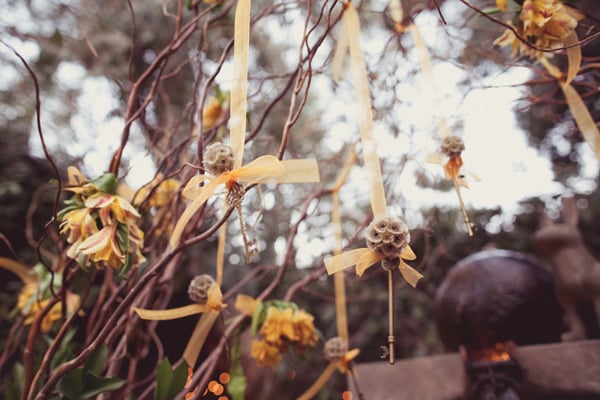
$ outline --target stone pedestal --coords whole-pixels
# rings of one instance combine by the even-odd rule
[[[557,400],[600,399],[600,340],[590,340],[573,342],[517,347],[512,355],[522,368],[523,374],[522,388],[526,399],[534,400]],[[393,365],[383,361],[355,365],[358,376],[358,383],[365,400],[456,400],[465,398],[467,378],[463,362],[457,353],[453,353],[413,359],[399,360]],[[348,385],[353,394],[353,400],[360,399],[350,379]]]

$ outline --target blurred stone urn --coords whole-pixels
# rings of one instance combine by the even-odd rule
[[[508,400],[525,399],[521,389],[522,373],[520,367],[510,354],[514,346],[558,342],[563,329],[561,309],[556,299],[553,281],[550,273],[535,260],[520,253],[503,250],[485,250],[472,255],[458,262],[449,272],[437,291],[435,303],[435,319],[441,341],[449,351],[460,350],[468,378],[467,387],[468,399],[479,400],[483,399]]]

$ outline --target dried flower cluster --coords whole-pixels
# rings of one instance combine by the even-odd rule
[[[566,5],[561,0],[525,0],[518,16],[518,24],[514,28],[520,37],[528,41],[534,48],[521,41],[512,30],[508,29],[493,43],[500,46],[512,46],[512,57],[519,53],[534,58],[542,57],[546,53],[541,50],[552,50],[564,47],[566,39],[573,34],[578,23],[583,17],[582,13]]]
[[[370,250],[382,255],[384,261],[381,266],[387,270],[397,267],[399,258],[410,240],[410,234],[406,225],[401,219],[393,217],[386,216],[374,220],[368,227],[366,233],[366,240],[367,246]]]
[[[251,354],[257,361],[260,365],[273,367],[279,363],[283,354],[290,348],[297,352],[304,352],[308,347],[312,347],[317,343],[318,337],[314,325],[314,317],[305,311],[296,307],[293,303],[277,302],[277,305],[266,305],[263,311],[265,315],[259,331],[259,337],[252,340],[252,349]]]
[[[61,221],[60,234],[68,234],[67,241],[72,244],[66,254],[71,258],[77,260],[82,267],[86,268],[92,265],[97,268],[127,269],[132,266],[136,266],[145,261],[144,257],[141,252],[144,241],[144,234],[137,224],[140,214],[127,200],[116,194],[116,177],[108,172],[90,183],[78,170],[72,169],[70,182],[71,186],[66,189],[74,193],[73,197],[66,202],[67,206],[58,214]]]

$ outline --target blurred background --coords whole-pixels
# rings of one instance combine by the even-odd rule
[[[525,57],[511,59],[509,50],[492,46],[504,30],[458,0],[403,1],[404,19],[419,27],[432,57],[433,82],[423,75],[411,34],[396,32],[386,1],[364,0],[358,5],[374,110],[375,130],[390,209],[406,219],[417,259],[410,264],[426,276],[416,290],[403,283],[395,287],[397,357],[406,358],[445,353],[433,319],[433,302],[437,288],[453,265],[466,256],[490,248],[514,250],[543,259],[533,243],[542,210],[559,219],[561,196],[575,196],[580,215],[579,226],[588,249],[600,259],[600,201],[598,163],[576,126],[556,82]],[[0,232],[3,236],[0,257],[16,256],[33,266],[38,256],[35,249],[55,208],[55,173],[45,156],[36,122],[34,82],[7,44],[19,52],[32,67],[40,87],[42,132],[47,149],[61,172],[76,164],[90,178],[107,170],[110,158],[120,142],[128,91],[133,83],[172,38],[174,1],[2,1],[0,63]],[[249,77],[249,131],[255,135],[246,147],[245,160],[277,152],[292,95],[289,83],[295,75],[306,17],[316,26],[311,35],[324,38],[314,56],[306,104],[292,130],[286,152],[288,158],[318,158],[321,174],[321,188],[333,184],[348,149],[358,138],[357,122],[352,113],[353,89],[349,72],[337,85],[331,78],[330,63],[340,26],[329,29],[323,11],[333,8],[332,17],[340,14],[334,3],[254,0]],[[169,59],[163,84],[132,128],[119,178],[135,191],[160,171],[165,175],[175,173],[185,159],[193,164],[196,148],[187,139],[199,108],[199,83],[215,78],[204,87],[211,96],[230,90],[231,58],[219,61],[230,45],[234,14],[225,9],[217,18],[202,20],[203,27]],[[254,269],[255,277],[241,291],[254,296],[270,283],[285,246],[289,227],[300,215],[300,205],[310,189],[302,185],[265,186],[262,195],[250,191],[244,203],[247,221],[259,220],[254,231],[262,250],[251,266],[244,263],[238,222],[229,223],[224,292]],[[377,361],[387,337],[387,276],[374,267],[362,277],[346,274],[350,345],[362,349],[357,362]],[[312,203],[295,239],[294,263],[273,298],[283,298],[291,285],[317,270],[332,249],[331,202],[325,195]],[[441,166],[426,165],[425,156],[439,147],[436,118],[445,117],[453,133],[465,139],[464,166],[482,179],[462,192],[476,234],[468,237],[451,180],[445,180]],[[275,370],[248,368],[249,382],[272,378],[275,391],[284,387],[292,396],[300,393],[316,378],[326,363],[318,350],[301,355],[288,355]],[[350,248],[363,247],[361,232],[369,222],[370,206],[362,169],[356,165],[341,193],[345,245]],[[336,334],[332,278],[321,274],[293,293],[293,300],[316,316],[315,324],[325,339]],[[213,268],[217,242],[216,236],[189,249],[172,284],[171,306],[187,304],[187,283],[192,276]],[[584,63],[574,83],[595,121],[600,120],[599,72],[595,63],[600,54],[600,40],[590,40],[582,46]],[[21,283],[0,269],[0,347],[10,328],[10,315]],[[196,321],[183,321],[160,325],[159,331],[172,362],[180,356],[186,340],[173,340],[174,335],[187,336]],[[579,38],[596,37],[600,4],[594,1],[573,1],[587,16],[579,25]],[[338,374],[319,399],[337,398],[345,386],[345,378]],[[557,53],[551,60],[566,71],[566,56]],[[482,10],[495,6],[495,2],[475,0],[472,5]],[[513,17],[509,12],[493,16],[507,22]],[[223,127],[210,133],[217,138],[227,135]],[[2,369],[3,378],[10,377],[10,368]],[[207,6],[191,1],[191,8]]]

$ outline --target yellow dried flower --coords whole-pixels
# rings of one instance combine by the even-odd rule
[[[252,342],[251,356],[256,359],[259,365],[264,366],[268,366],[274,368],[281,360],[282,356],[279,347],[275,345],[269,344],[268,342],[254,339]]]
[[[105,266],[116,269],[120,268],[123,264],[125,260],[125,256],[119,244],[117,236],[117,224],[106,226],[80,244],[77,249],[81,255],[88,256],[91,261],[95,263],[101,268]]]
[[[143,211],[148,211],[149,209],[154,207],[159,208],[168,205],[178,192],[181,185],[178,179],[163,179],[163,174],[158,174],[151,182],[141,187],[135,196],[131,193],[129,198],[133,198],[133,203],[136,207],[140,207],[144,203]],[[133,193],[133,190],[128,191]]]
[[[215,126],[215,125],[223,115],[224,113],[221,102],[217,97],[211,97],[208,104],[204,107],[203,112],[203,129],[209,129]],[[204,0],[205,3],[213,3],[217,0]]]
[[[272,344],[278,345],[282,343],[282,338],[286,338],[291,341],[295,341],[299,339],[298,335],[295,328],[294,319],[293,321],[294,315],[292,308],[287,308],[282,311],[275,307],[268,307],[266,318],[261,328],[260,333],[266,341]]]
[[[69,186],[66,190],[74,192],[74,196],[66,202],[67,206],[58,214],[61,221],[60,234],[68,234],[67,241],[71,246],[67,252],[67,256],[78,261],[83,266],[87,266],[91,261],[99,268],[109,267],[115,269],[137,265],[145,261],[141,251],[143,247],[144,235],[140,228],[136,225],[140,215],[127,199],[115,194],[117,187],[116,177],[112,174],[105,174],[91,183],[75,167],[69,167]]]
[[[314,323],[314,316],[310,314],[303,310],[297,310],[293,317],[293,323],[296,334],[297,340],[299,342],[300,346],[305,348],[314,346],[318,340],[318,336],[315,330]]]
[[[36,281],[24,285],[19,295],[17,303],[17,307],[25,319],[24,323],[28,325],[32,323],[40,311],[46,307],[50,300],[49,298],[40,298],[39,287],[39,283]],[[41,322],[40,328],[43,333],[48,332],[55,321],[59,320],[62,316],[62,302],[59,301],[53,305],[51,309],[46,314]],[[68,291],[66,300],[67,308],[67,314],[72,314],[79,305],[80,300],[79,296]]]
[[[540,49],[551,50],[564,47],[566,38],[574,33],[579,20],[583,19],[584,15],[576,10],[564,5],[561,0],[525,0],[519,15],[519,22],[515,29],[521,37],[526,39],[531,44]],[[534,58],[538,58],[544,55],[543,51],[536,50],[522,43],[512,30],[506,30],[503,35],[494,41],[495,45],[503,46],[511,45],[513,49],[512,54],[513,58],[519,52]]]

